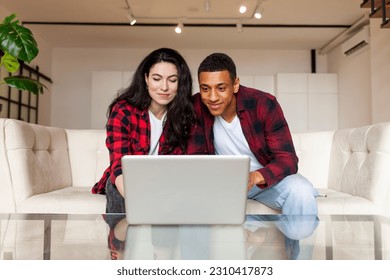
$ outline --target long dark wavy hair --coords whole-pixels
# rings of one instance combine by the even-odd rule
[[[167,117],[165,127],[167,125],[166,142],[163,148],[163,153],[169,153],[179,146],[184,153],[186,151],[187,141],[191,127],[195,119],[191,100],[192,90],[192,78],[190,70],[186,62],[178,51],[168,48],[160,48],[152,52],[144,58],[137,68],[133,76],[129,87],[119,91],[118,96],[113,100],[108,109],[107,116],[109,116],[114,105],[121,100],[125,100],[131,105],[141,110],[148,108],[152,100],[149,94],[145,80],[145,75],[149,76],[149,71],[156,63],[163,62],[173,63],[176,67],[178,72],[178,85],[177,94],[173,101],[167,105]]]

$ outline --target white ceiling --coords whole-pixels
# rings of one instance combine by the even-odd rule
[[[210,0],[210,12],[204,10],[204,0],[35,0],[31,1],[23,0],[2,0],[0,4],[12,13],[16,13],[20,21],[29,23],[25,25],[35,34],[43,38],[54,47],[67,47],[154,48],[163,46],[177,48],[201,48],[226,49],[241,48],[248,49],[252,48],[261,49],[320,49],[339,34],[363,17],[368,11],[359,7],[362,0],[262,0],[263,16],[260,20],[251,19],[257,0],[244,0],[248,5],[249,12],[243,16],[238,11],[238,6],[242,0]],[[140,24],[176,24],[179,18],[183,20],[185,30],[180,34],[176,34],[173,26],[140,26]],[[129,26],[127,17],[128,11],[127,2],[131,6],[134,16],[139,19],[134,26]],[[244,26],[243,31],[239,32],[235,25],[240,19]],[[228,26],[202,26],[211,24],[218,25],[224,24]],[[299,25],[299,27],[286,27],[291,25]],[[312,27],[302,27],[304,24]]]

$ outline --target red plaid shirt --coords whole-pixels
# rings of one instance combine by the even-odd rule
[[[106,127],[107,134],[106,143],[110,156],[110,165],[105,171],[100,181],[96,183],[92,189],[92,193],[97,193],[104,194],[106,183],[108,179],[114,184],[116,177],[122,174],[121,159],[123,155],[148,155],[150,147],[150,123],[148,109],[142,110],[138,109],[123,100],[113,106],[112,111],[108,119]],[[161,154],[165,144],[166,129],[164,129],[159,141],[159,154]],[[184,154],[178,146],[171,154]]]
[[[240,85],[239,91],[236,95],[237,99],[237,114],[241,124],[244,135],[252,152],[263,168],[258,170],[262,175],[266,181],[266,185],[260,185],[259,188],[265,188],[274,184],[286,177],[297,172],[297,167],[298,159],[295,152],[290,131],[281,108],[275,97],[267,93],[254,89],[245,87]],[[215,154],[214,139],[213,131],[214,117],[209,113],[208,109],[201,100],[200,93],[193,95],[194,109],[199,119],[199,122],[193,131],[188,143],[187,154]]]

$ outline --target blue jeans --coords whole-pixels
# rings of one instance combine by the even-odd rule
[[[294,174],[289,176],[288,176],[276,184],[265,189],[261,189],[255,186],[249,191],[247,197],[260,202],[271,208],[282,211],[282,214],[289,215],[317,215],[318,212],[316,198],[318,192],[306,178],[299,174]]]

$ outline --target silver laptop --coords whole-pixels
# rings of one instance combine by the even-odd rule
[[[250,160],[248,156],[206,155],[176,155],[140,156],[131,155],[122,157],[122,167],[124,179],[125,204],[126,208],[126,219],[129,224],[175,225],[184,224],[242,224],[245,218],[247,191],[247,184],[249,172],[249,164]]]

